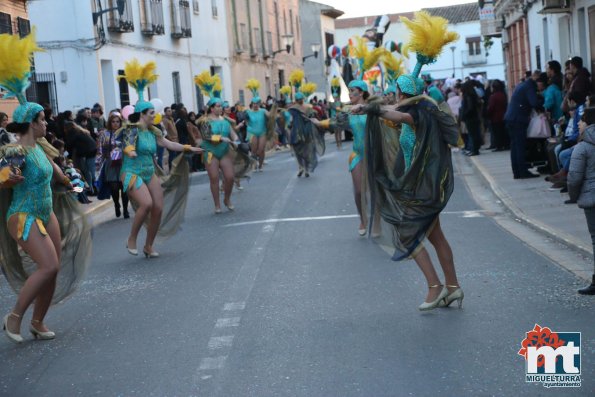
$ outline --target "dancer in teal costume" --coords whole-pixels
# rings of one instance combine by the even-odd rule
[[[156,66],[154,62],[150,62],[143,66],[135,59],[125,64],[125,78],[132,87],[137,91],[139,99],[134,108],[134,113],[129,116],[129,124],[117,132],[123,143],[124,158],[121,173],[124,189],[128,193],[135,209],[135,213],[130,234],[127,240],[126,248],[131,255],[138,256],[137,241],[138,234],[143,223],[147,222],[147,234],[143,252],[146,258],[155,258],[160,255],[153,250],[153,244],[162,224],[162,214],[164,216],[165,231],[159,234],[166,236],[175,233],[184,213],[187,194],[187,188],[178,194],[177,190],[171,183],[163,182],[157,174],[154,161],[158,145],[167,149],[171,152],[186,152],[201,153],[202,149],[170,141],[164,138],[160,130],[154,127],[155,111],[153,104],[144,100],[143,95],[144,88],[149,84],[156,81],[157,77],[154,73]],[[172,180],[178,174],[176,167],[180,164],[183,153],[175,160],[168,180]],[[169,197],[173,197],[164,205],[164,185],[168,186]],[[187,177],[187,168],[182,173]]]
[[[31,54],[38,50],[33,33],[23,38],[4,34],[0,35],[0,57],[3,61],[0,70],[0,85],[6,92],[4,98],[16,97],[19,103],[13,114],[13,122],[6,127],[8,131],[19,135],[18,144],[3,145],[0,149],[0,211],[7,221],[0,224],[0,264],[9,284],[18,294],[17,301],[10,314],[3,318],[3,328],[9,339],[19,344],[24,341],[20,333],[22,317],[32,303],[34,308],[29,330],[36,339],[54,339],[56,335],[45,326],[44,319],[52,302],[59,302],[74,292],[88,264],[90,248],[90,230],[77,206],[69,206],[67,216],[59,221],[54,211],[62,212],[64,206],[72,205],[75,201],[73,197],[57,197],[53,200],[51,183],[53,178],[68,189],[72,189],[70,181],[52,160],[60,154],[45,139],[47,124],[42,106],[26,101],[25,92],[29,84]],[[58,273],[61,268],[65,269],[63,275],[58,283]],[[62,240],[61,229],[66,238]],[[67,191],[64,196],[71,196]]]
[[[207,115],[198,120],[198,124],[202,137],[202,142],[200,146],[205,150],[203,157],[209,178],[211,191],[215,207],[215,214],[221,214],[219,180],[219,170],[223,173],[224,204],[230,211],[235,209],[231,202],[231,196],[233,188],[234,178],[234,162],[230,147],[230,142],[235,141],[239,139],[229,121],[223,117],[222,101],[218,98],[211,98],[208,103]],[[236,128],[241,127],[242,122]]]

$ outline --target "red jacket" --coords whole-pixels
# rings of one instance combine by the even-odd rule
[[[489,120],[493,123],[502,123],[504,120],[504,116],[506,112],[507,106],[507,100],[506,96],[504,92],[498,91],[500,92],[495,92],[490,95],[488,103],[488,114]]]

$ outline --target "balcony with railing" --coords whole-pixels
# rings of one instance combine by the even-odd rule
[[[487,57],[484,51],[477,52],[473,51],[462,51],[462,55],[463,65],[466,66],[479,65],[486,64],[487,62]]]

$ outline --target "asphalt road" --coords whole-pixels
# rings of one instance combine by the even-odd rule
[[[257,173],[233,199],[236,210],[215,216],[209,190],[204,178],[194,179],[182,233],[156,246],[162,257],[149,260],[129,255],[124,247],[130,221],[111,219],[95,227],[93,262],[86,280],[72,299],[50,310],[46,323],[58,334],[55,341],[35,341],[22,331],[27,340],[21,347],[0,338],[0,396],[326,396],[554,396],[595,394],[595,299],[575,294],[584,283],[501,228],[473,201],[461,176],[457,174],[455,192],[440,220],[453,249],[465,300],[461,310],[453,307],[421,313],[416,309],[427,293],[424,279],[413,261],[391,262],[386,247],[357,235],[358,224],[347,167],[348,149],[337,152],[331,144],[312,177],[296,179],[296,165],[287,151],[271,157],[263,173]],[[536,323],[556,331],[582,332],[581,368],[582,387],[573,389],[550,389],[525,381],[525,360],[517,354],[524,336]],[[0,305],[7,313],[15,299],[4,282],[0,288]],[[112,218],[110,209],[97,219]]]

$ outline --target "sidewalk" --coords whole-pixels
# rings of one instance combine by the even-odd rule
[[[509,151],[501,152],[482,151],[480,156],[466,157],[478,171],[504,205],[521,221],[544,233],[550,237],[574,248],[589,256],[593,256],[593,250],[583,210],[575,204],[563,204],[570,197],[565,193],[561,194],[559,190],[550,190],[551,183],[545,181],[544,177],[527,179],[513,179]],[[453,156],[464,156],[461,152],[453,153]]]

